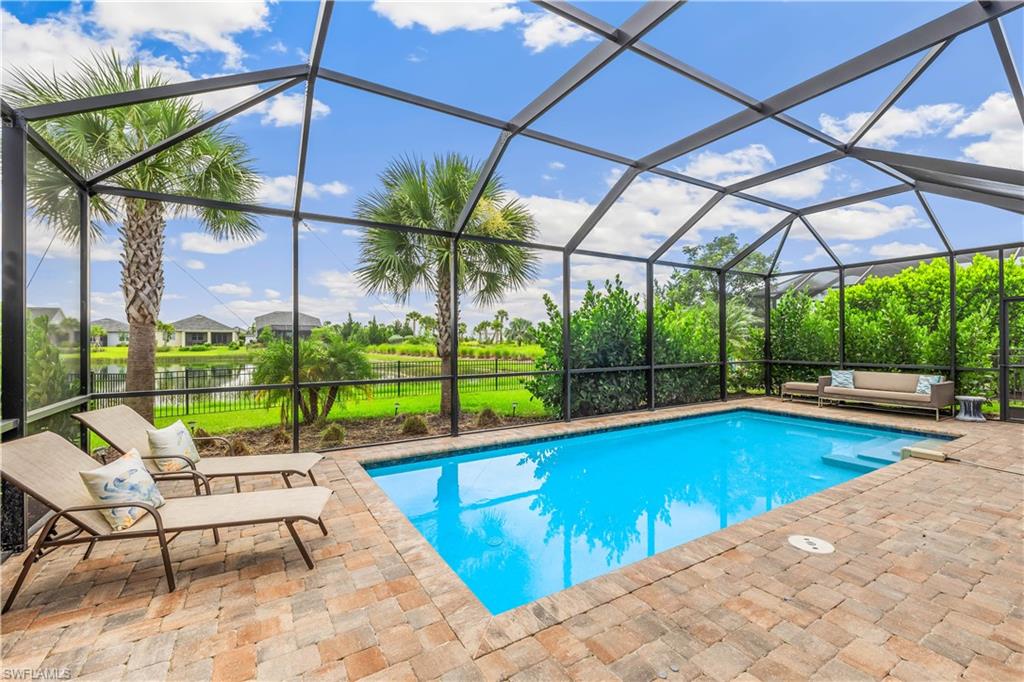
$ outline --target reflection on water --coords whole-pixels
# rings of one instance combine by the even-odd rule
[[[527,446],[370,470],[380,485],[491,611],[501,612],[855,477],[860,471],[826,463],[822,458],[847,458],[861,452],[891,451],[919,439],[884,431],[763,415],[743,411],[664,424],[546,442]]]

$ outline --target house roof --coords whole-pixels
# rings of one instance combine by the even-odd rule
[[[172,325],[176,331],[189,332],[230,332],[235,331],[235,329],[203,315],[194,315],[172,323]]]
[[[254,325],[257,330],[267,327],[290,327],[292,324],[292,311],[275,311],[264,315],[260,315],[255,318]],[[299,313],[299,323],[300,327],[320,327],[322,324],[320,319],[311,315]]]
[[[99,326],[103,328],[105,332],[109,333],[116,332],[129,332],[129,326],[126,322],[122,322],[111,318],[101,318],[92,322],[92,326]]]
[[[64,317],[64,314],[62,309],[58,307],[30,307],[27,307],[27,311],[30,316],[43,316],[52,319],[57,316]]]

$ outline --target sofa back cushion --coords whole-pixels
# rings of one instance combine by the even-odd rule
[[[854,388],[861,389],[902,392],[907,393],[915,393],[919,374],[890,373],[886,372],[854,371]]]

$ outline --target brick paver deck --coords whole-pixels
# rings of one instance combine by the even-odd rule
[[[74,678],[147,680],[176,679],[512,679],[520,680],[801,679],[1011,680],[1024,677],[1024,426],[1000,423],[977,424],[790,403],[764,398],[470,435],[446,439],[334,453],[315,470],[320,481],[337,491],[325,514],[329,537],[312,525],[302,532],[318,565],[307,571],[283,526],[224,529],[216,546],[210,533],[185,533],[170,546],[180,588],[167,594],[158,549],[152,540],[100,543],[89,560],[81,561],[82,547],[61,550],[39,562],[12,611],[2,619],[2,666],[6,678],[14,671],[62,670]],[[958,435],[941,448],[958,461],[905,460],[496,617],[492,617],[368,476],[358,463],[727,409],[743,406]],[[810,533],[833,542],[836,553],[818,557],[791,548],[785,540],[792,533]],[[10,588],[20,557],[3,564],[3,593]],[[268,479],[249,484],[256,489],[280,485]]]

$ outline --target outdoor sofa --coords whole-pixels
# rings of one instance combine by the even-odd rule
[[[932,385],[929,394],[916,393],[919,374],[864,371],[854,370],[854,388],[833,387],[831,375],[819,377],[817,383],[792,381],[783,383],[780,393],[780,399],[815,398],[820,406],[830,403],[837,405],[846,404],[865,404],[906,407],[933,411],[937,421],[943,408],[949,407],[952,415],[954,402],[954,382],[944,381]]]
[[[118,502],[96,503],[83,485],[79,472],[95,470],[99,465],[96,460],[53,432],[41,433],[4,443],[0,453],[0,471],[2,477],[55,512],[45,523],[33,547],[26,555],[23,566],[2,608],[4,613],[11,607],[33,564],[47,554],[65,545],[89,543],[86,559],[97,541],[143,538],[157,538],[159,545],[169,592],[176,588],[168,546],[181,532],[212,529],[215,542],[219,543],[218,528],[284,522],[308,569],[313,569],[313,561],[295,528],[295,522],[302,521],[318,524],[325,536],[328,532],[322,521],[322,514],[332,490],[318,486],[211,495],[207,476],[193,470],[185,471],[198,482],[202,494],[187,497],[167,498],[159,509],[147,504]],[[114,531],[99,509],[127,506],[142,507],[149,513],[124,530]],[[60,519],[68,520],[73,527],[58,533],[55,525]]]

